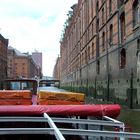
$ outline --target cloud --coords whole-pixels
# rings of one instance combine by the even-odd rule
[[[59,48],[60,44],[59,43],[63,28],[64,23],[67,17],[67,14],[70,9],[71,6],[77,2],[77,0],[44,0],[0,0],[0,26],[1,30],[0,31],[3,36],[8,39],[9,39],[9,45],[10,45],[15,48],[22,52],[33,52],[35,49],[43,53],[43,74],[45,75],[52,76],[53,68],[57,57],[59,53]]]

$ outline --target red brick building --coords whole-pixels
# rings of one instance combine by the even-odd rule
[[[35,78],[33,77],[38,76],[38,67],[33,60],[31,56],[32,55],[30,55],[27,53],[22,53],[15,49],[9,46],[8,49],[8,78],[20,78],[18,77],[27,78]]]
[[[112,95],[114,102],[123,102],[127,99],[130,105],[132,101],[136,105],[140,100],[140,90],[139,86],[140,72],[140,21],[140,0],[79,0],[77,5],[72,6],[72,9],[69,13],[69,15],[65,25],[64,33],[61,40],[60,50],[61,56],[61,82],[63,87],[68,87],[73,90],[81,90],[89,94],[87,95],[93,96],[93,91],[96,91],[94,96],[100,98],[105,98],[102,100],[110,100]],[[136,91],[134,94],[133,99],[130,100],[130,96],[129,89],[133,87]],[[127,81],[131,81],[134,83],[131,84]]]
[[[61,76],[60,73],[61,75],[61,60],[60,62],[61,59],[58,55],[57,61],[56,59],[56,63],[54,67],[53,74],[53,78],[59,80],[60,80]]]
[[[7,70],[6,72],[7,66],[7,51],[8,43],[8,39],[5,39],[0,33],[0,82],[5,79],[7,78]],[[1,83],[0,85],[1,87]]]

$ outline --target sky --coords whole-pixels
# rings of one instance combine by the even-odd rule
[[[59,41],[60,41],[65,22],[67,18],[68,11],[70,11],[72,5],[77,3],[79,1],[77,0],[0,0],[0,34],[5,38],[9,40],[9,45],[23,53],[29,52],[29,54],[36,51],[41,52],[42,52],[43,58],[42,56],[43,64],[43,75],[46,76],[52,76],[53,74],[53,69],[56,62],[57,57],[60,55],[60,45]]]

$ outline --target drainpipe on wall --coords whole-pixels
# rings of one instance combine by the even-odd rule
[[[120,66],[120,53],[119,48],[121,47],[120,42],[120,23],[119,10],[119,1],[117,1],[117,6],[118,10],[117,8],[118,14],[118,66]]]
[[[110,94],[110,92],[109,94],[110,90],[109,87],[110,89],[110,78],[109,65],[109,58],[108,54],[109,56],[108,51],[108,42],[107,29],[107,1],[105,1],[106,10],[105,8],[106,12],[106,50],[107,64],[107,101],[109,101],[110,96],[109,98]]]
[[[130,95],[130,109],[133,109],[133,69],[131,69],[131,73],[130,86],[130,92],[131,90]]]

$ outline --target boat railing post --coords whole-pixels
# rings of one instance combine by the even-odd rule
[[[104,116],[102,117],[108,120],[113,121],[115,123],[120,123],[119,130],[118,128],[119,132],[125,132],[125,124],[124,123],[117,120],[109,117],[108,116]],[[124,137],[120,137],[120,140],[125,140],[125,138]]]
[[[125,126],[123,122],[122,125],[122,129],[121,127],[120,132],[125,132]],[[125,140],[125,138],[123,137],[121,137],[120,140]]]
[[[103,131],[103,125],[100,125],[100,131]],[[104,137],[100,136],[100,140],[103,140],[103,138]]]

